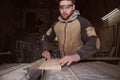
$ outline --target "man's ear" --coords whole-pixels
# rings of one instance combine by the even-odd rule
[[[73,6],[73,10],[75,10],[75,3]]]

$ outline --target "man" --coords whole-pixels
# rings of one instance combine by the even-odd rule
[[[98,38],[95,32],[95,30],[91,23],[86,19],[80,16],[80,14],[78,10],[75,10],[75,0],[59,0],[59,6],[60,16],[58,18],[59,21],[54,24],[47,32],[44,38],[43,43],[43,51],[42,56],[46,58],[46,59],[50,59],[51,57],[50,53],[48,49],[48,46],[51,40],[52,41],[56,36],[58,39],[58,41],[60,53],[62,57],[59,62],[61,66],[65,65],[66,64],[69,66],[71,63],[80,61],[81,60],[85,59],[90,56],[94,54],[100,47],[100,43]]]

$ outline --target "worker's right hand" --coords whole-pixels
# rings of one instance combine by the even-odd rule
[[[51,59],[51,56],[49,51],[43,51],[42,54],[42,56],[46,58],[47,60]]]

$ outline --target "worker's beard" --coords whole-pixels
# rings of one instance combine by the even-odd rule
[[[65,13],[61,14],[62,19],[65,20],[69,19],[73,13],[73,12],[72,10],[70,14],[63,12]]]

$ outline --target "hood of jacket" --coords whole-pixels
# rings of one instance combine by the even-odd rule
[[[64,22],[70,22],[77,18],[78,16],[79,14],[80,16],[80,12],[77,10],[75,10],[71,16],[71,17],[66,20],[64,20],[60,15],[58,18],[59,21]]]

